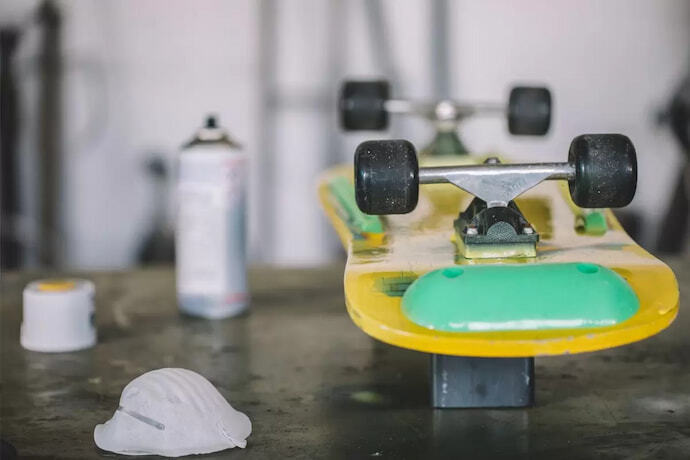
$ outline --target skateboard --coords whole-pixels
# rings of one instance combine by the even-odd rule
[[[625,232],[609,208],[626,206],[634,197],[637,177],[636,152],[629,138],[616,134],[578,135],[571,144],[566,163],[511,164],[494,157],[456,156],[417,157],[414,146],[405,140],[366,141],[357,147],[354,165],[338,166],[321,174],[318,189],[320,201],[348,254],[343,283],[347,309],[352,321],[367,334],[387,344],[431,354],[432,364],[431,401],[434,407],[522,407],[534,404],[534,357],[591,352],[640,341],[668,327],[678,313],[679,291],[672,269],[637,245]]]
[[[435,128],[435,137],[420,153],[424,156],[467,155],[469,151],[459,137],[458,128],[462,121],[475,116],[502,116],[506,119],[509,132],[514,135],[523,136],[542,136],[547,134],[551,123],[552,97],[548,88],[533,86],[516,86],[511,89],[507,104],[493,103],[473,103],[461,102],[448,99],[436,101],[417,101],[390,97],[391,90],[389,82],[383,80],[368,81],[345,81],[341,88],[339,101],[341,126],[347,131],[358,131],[362,130],[377,131],[384,130],[388,127],[390,115],[404,115],[420,117],[430,122]]]

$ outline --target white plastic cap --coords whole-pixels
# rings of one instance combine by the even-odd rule
[[[29,283],[23,291],[23,321],[21,326],[20,339],[21,345],[28,350],[43,352],[65,352],[79,350],[93,346],[96,341],[96,331],[93,319],[94,311],[94,297],[95,289],[92,282],[79,279],[66,279],[64,280],[39,280]]]

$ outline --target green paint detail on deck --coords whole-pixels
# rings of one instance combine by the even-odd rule
[[[605,234],[608,230],[608,226],[605,214],[601,211],[594,211],[581,214],[576,217],[576,230],[580,233],[592,236],[600,236]]]
[[[345,211],[348,226],[357,233],[383,233],[383,226],[379,216],[365,214],[359,208],[356,203],[353,183],[343,176],[339,176],[332,179],[328,185],[331,192],[338,202],[342,210]]]
[[[603,212],[599,211],[596,211],[585,214],[585,233],[589,235],[601,235],[605,234],[608,228],[605,216]]]
[[[639,301],[631,286],[618,274],[600,265],[583,263],[565,263],[558,264],[490,265],[452,266],[427,273],[411,284],[403,296],[402,309],[407,318],[418,325],[436,330],[458,332],[527,330],[586,328],[613,326],[630,318],[638,311]]]

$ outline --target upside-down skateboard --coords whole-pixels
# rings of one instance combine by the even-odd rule
[[[425,157],[420,168],[413,145],[406,141],[368,141],[357,147],[354,166],[341,166],[323,173],[319,183],[319,197],[348,254],[344,283],[347,310],[354,323],[367,334],[386,343],[432,354],[432,402],[435,407],[510,407],[532,405],[534,396],[534,357],[596,351],[641,340],[666,328],[677,315],[679,290],[673,273],[666,265],[638,246],[624,231],[609,208],[628,205],[635,192],[637,175],[634,146],[623,135],[587,135],[577,137],[571,145],[567,162],[515,165],[465,156],[458,165],[458,157]]]

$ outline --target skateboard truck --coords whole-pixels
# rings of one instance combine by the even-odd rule
[[[355,195],[358,207],[366,214],[400,214],[412,212],[417,204],[420,184],[450,183],[476,197],[455,222],[456,231],[467,249],[482,248],[477,253],[490,253],[485,247],[498,246],[522,246],[520,250],[534,257],[538,235],[514,202],[515,198],[545,180],[568,180],[571,199],[582,208],[621,207],[627,205],[635,195],[637,176],[636,152],[632,143],[626,136],[618,134],[579,135],[571,142],[567,163],[502,164],[496,159],[489,159],[485,164],[461,166],[419,168],[414,147],[406,140],[369,141],[360,144],[355,153]],[[431,354],[432,406],[443,408],[494,407],[527,407],[534,403],[534,357],[494,358]],[[516,253],[503,251],[490,257],[515,257]],[[472,256],[472,251],[465,250],[465,256]]]
[[[509,133],[516,135],[546,135],[550,126],[552,98],[548,88],[519,86],[511,89],[507,105],[495,103],[467,103],[447,99],[433,102],[425,102],[390,98],[390,85],[386,80],[375,81],[346,81],[342,86],[339,103],[341,124],[345,130],[385,130],[388,126],[390,114],[412,115],[424,118],[432,122],[436,129],[435,140],[422,152],[433,155],[454,154],[467,154],[468,151],[458,136],[457,129],[460,122],[470,117],[480,115],[498,115],[507,117]]]
[[[534,257],[539,236],[535,228],[530,224],[514,202],[515,198],[545,180],[568,180],[571,197],[576,205],[585,208],[605,208],[626,206],[635,194],[637,175],[635,147],[627,137],[619,134],[594,134],[578,136],[572,141],[567,163],[502,164],[495,158],[490,158],[485,164],[419,168],[414,146],[406,140],[367,141],[358,146],[355,156],[355,188],[358,207],[366,214],[402,214],[411,212],[417,205],[420,184],[450,183],[476,197],[455,222],[456,234],[465,258],[510,257]]]

